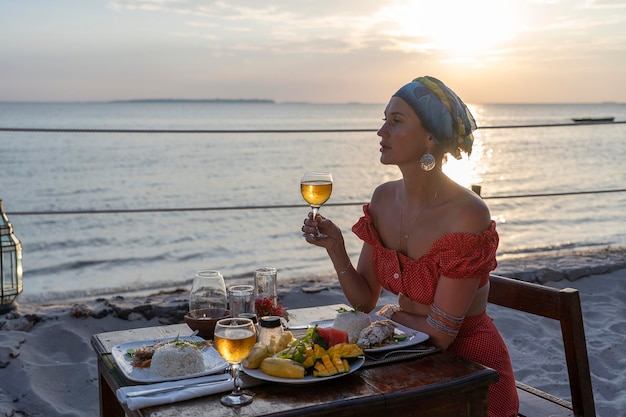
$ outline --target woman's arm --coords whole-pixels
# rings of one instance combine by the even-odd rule
[[[310,236],[306,237],[307,242],[326,249],[337,274],[341,286],[348,301],[354,308],[364,312],[369,312],[375,308],[380,295],[381,287],[375,276],[372,260],[372,250],[370,244],[364,243],[360,256],[357,268],[354,267],[347,252],[341,230],[330,220],[318,215],[316,219],[306,218],[302,230],[306,233],[311,233],[317,228],[327,236],[321,238]]]
[[[376,307],[381,290],[381,286],[377,281],[373,266],[372,257],[372,249],[369,244],[364,243],[361,251],[357,268],[355,268],[350,264],[345,270],[338,270],[338,274],[339,282],[348,301],[354,308],[364,312],[370,312]]]

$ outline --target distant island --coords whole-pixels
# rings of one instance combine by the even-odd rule
[[[268,99],[224,99],[216,98],[214,99],[139,99],[117,100],[109,101],[112,103],[262,103],[271,104],[275,103],[274,100]]]

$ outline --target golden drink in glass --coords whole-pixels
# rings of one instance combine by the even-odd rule
[[[214,340],[216,349],[224,359],[230,363],[239,363],[248,356],[256,342],[256,335],[254,332],[247,329],[238,329],[230,330],[226,328],[224,333],[219,334],[215,334]]]
[[[312,207],[316,207],[318,208],[323,204],[329,199],[332,192],[332,182],[318,181],[311,181],[309,182],[301,183],[301,193],[303,197]]]
[[[330,198],[333,186],[333,180],[332,176],[329,172],[317,171],[304,172],[300,182],[300,187],[301,193],[305,201],[307,201],[311,207],[313,218],[315,218],[319,212],[319,208]],[[318,237],[325,237],[317,230],[313,236]]]
[[[253,400],[253,396],[245,393],[241,389],[241,380],[239,376],[240,362],[250,354],[256,342],[256,327],[251,319],[241,318],[226,318],[218,321],[215,328],[214,339],[216,349],[223,358],[231,364],[231,374],[233,378],[234,387],[231,393],[222,397],[220,401],[223,405],[232,407],[250,404]]]

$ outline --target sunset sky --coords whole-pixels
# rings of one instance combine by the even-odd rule
[[[416,76],[431,75],[440,78],[469,103],[544,103],[626,101],[626,0],[220,0],[0,0],[0,101],[80,101],[154,98],[221,99],[260,98],[287,101],[384,103],[396,89]]]

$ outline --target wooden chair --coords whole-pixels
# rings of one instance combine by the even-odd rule
[[[498,305],[556,320],[560,322],[569,380],[572,401],[570,402],[556,397],[517,381],[520,404],[519,415],[528,417],[541,416],[573,416],[596,417],[595,409],[579,293],[576,289],[566,288],[562,290],[491,274],[489,302]]]

